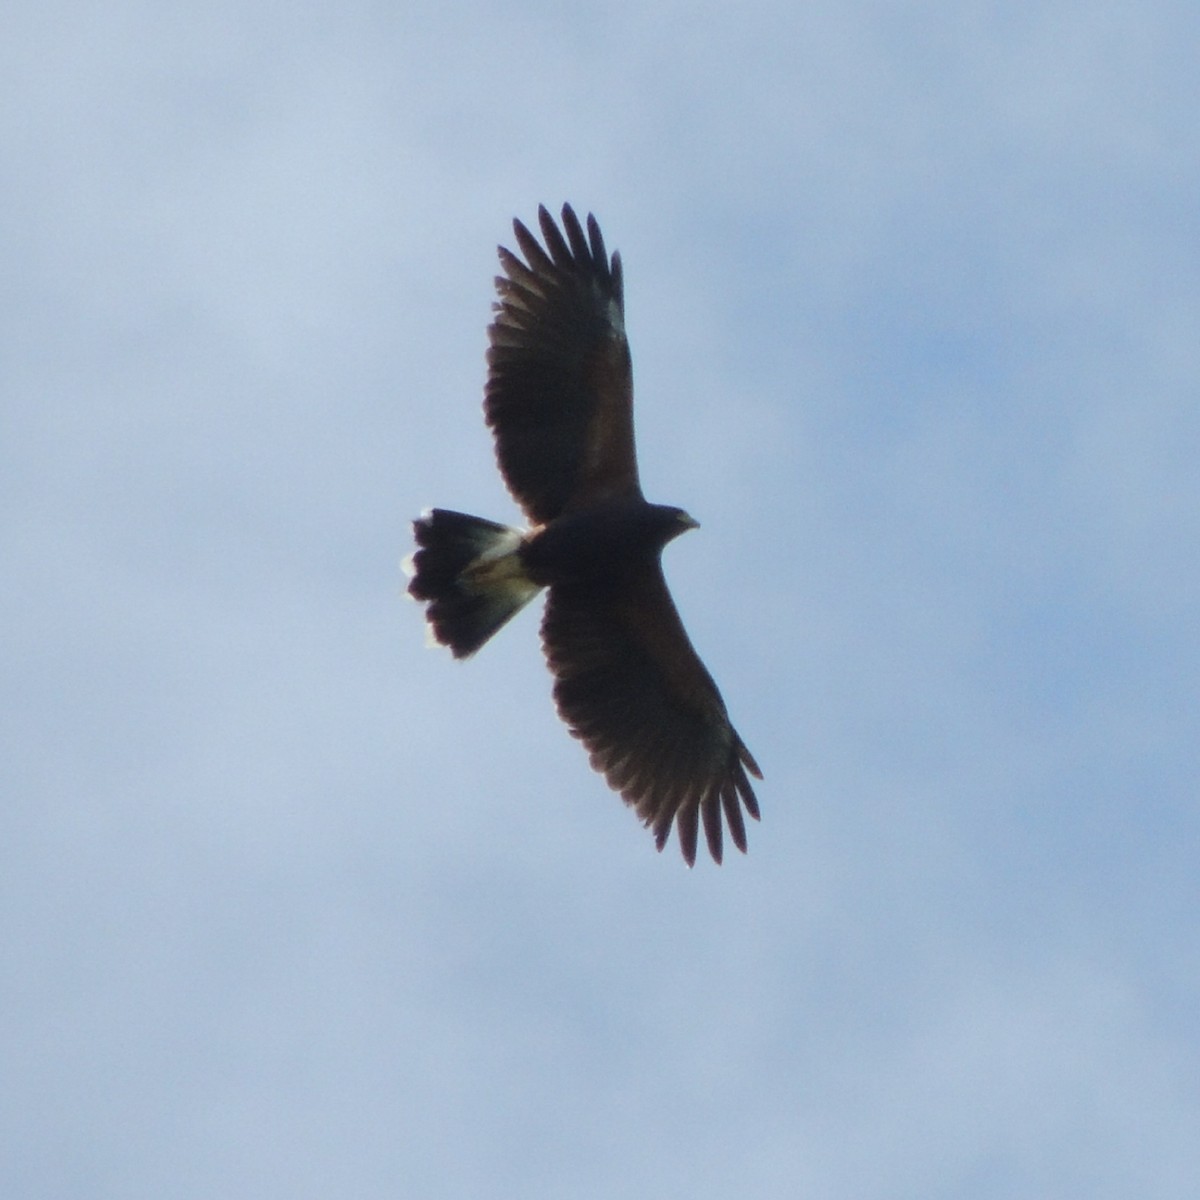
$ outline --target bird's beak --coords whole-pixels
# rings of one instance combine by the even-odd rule
[[[681,512],[678,518],[685,530],[700,529],[700,524],[689,514],[685,512]]]

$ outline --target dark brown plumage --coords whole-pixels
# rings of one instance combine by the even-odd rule
[[[660,851],[674,823],[684,859],[693,864],[700,825],[714,860],[721,862],[723,819],[737,848],[746,851],[744,810],[757,820],[759,809],[748,775],[762,778],[759,768],[729,721],[721,694],[690,643],[663,577],[661,548],[696,523],[681,509],[646,502],[639,483],[633,431],[631,358],[624,330],[623,283],[619,254],[608,255],[598,224],[589,214],[585,231],[570,206],[563,206],[561,231],[544,207],[538,210],[544,247],[519,220],[513,224],[523,261],[503,246],[490,339],[484,408],[504,480],[533,526],[527,533],[449,510],[433,510],[413,524],[417,543],[409,592],[425,604],[432,635],[460,658],[472,653],[542,588],[549,588],[541,632],[559,714],[589,751],[592,764],[653,831]]]

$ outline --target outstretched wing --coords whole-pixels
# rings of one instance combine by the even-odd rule
[[[691,865],[695,859],[698,825],[702,823],[710,853],[718,863],[722,857],[722,813],[736,847],[747,850],[742,807],[757,820],[758,804],[746,772],[761,779],[758,766],[732,726],[717,687],[691,645],[657,561],[617,591],[602,593],[559,585],[551,586],[542,625],[543,646],[555,679],[554,694],[560,715],[589,751],[592,765],[653,830],[660,851],[674,822],[684,859]]]
[[[489,336],[485,415],[494,436],[500,469],[510,491],[533,523],[544,524],[562,513],[604,500],[640,496],[633,431],[631,358],[624,331],[622,270],[618,253],[609,258],[596,220],[589,214],[586,235],[569,204],[562,209],[563,234],[543,206],[538,209],[545,250],[520,221],[514,221],[515,236],[525,262],[502,246],[498,251],[505,274],[496,278],[498,297]]]

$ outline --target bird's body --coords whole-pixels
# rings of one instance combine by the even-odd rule
[[[759,808],[746,772],[762,778],[756,763],[732,727],[716,685],[691,646],[662,575],[660,555],[667,542],[697,524],[681,509],[645,501],[638,476],[633,434],[631,360],[624,332],[623,281],[619,255],[608,257],[597,223],[589,215],[586,236],[573,211],[564,206],[562,233],[544,208],[538,212],[546,250],[518,220],[513,226],[526,263],[501,247],[504,275],[497,278],[496,316],[491,326],[485,409],[504,479],[532,523],[527,532],[439,508],[414,523],[417,546],[409,592],[425,604],[432,635],[457,657],[469,656],[542,589],[549,589],[541,634],[560,715],[589,750],[592,764],[653,829],[660,850],[674,822],[685,859],[692,864],[701,820],[712,857],[722,857],[722,813],[737,847],[747,849],[742,808],[757,819]]]
[[[520,556],[530,578],[543,586],[578,584],[605,590],[620,586],[630,574],[656,559],[667,542],[697,525],[684,511],[670,506],[650,504],[641,498],[606,503],[589,510],[564,514],[532,534],[523,545]]]

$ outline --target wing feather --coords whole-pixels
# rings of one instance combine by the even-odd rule
[[[557,585],[551,586],[542,625],[543,646],[555,679],[554,696],[560,715],[589,751],[591,762],[653,832],[660,850],[674,825],[684,859],[693,864],[701,826],[712,858],[722,861],[724,824],[737,848],[746,851],[745,812],[758,819],[758,804],[746,772],[762,776],[731,723],[719,691],[690,644],[657,561],[611,592]]]
[[[609,257],[595,217],[588,216],[586,234],[571,206],[563,206],[561,230],[544,207],[538,209],[543,245],[521,221],[513,221],[516,242],[524,261],[505,247],[498,249],[503,275],[496,277],[497,302],[489,336],[485,415],[494,436],[498,463],[510,491],[532,521],[541,525],[564,513],[607,500],[641,497],[633,429],[631,360],[624,330],[623,279],[619,255]]]

